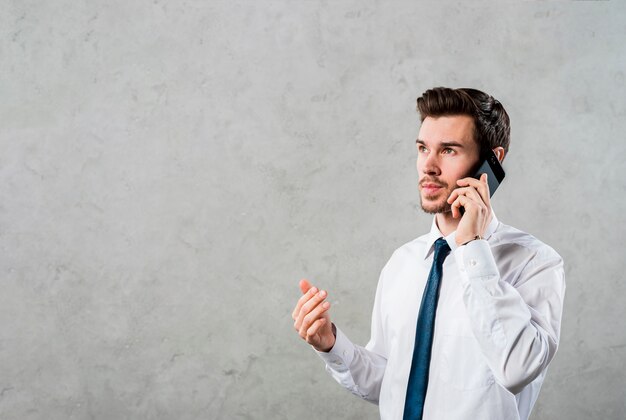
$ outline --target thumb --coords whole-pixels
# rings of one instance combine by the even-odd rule
[[[300,291],[301,289],[302,294],[305,294],[312,286],[309,282],[309,281],[305,279],[301,279],[299,283]]]

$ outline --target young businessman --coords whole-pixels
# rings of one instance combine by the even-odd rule
[[[555,251],[532,236],[499,222],[491,207],[486,175],[479,180],[469,177],[484,153],[492,150],[501,162],[508,151],[510,138],[509,117],[501,104],[491,96],[474,89],[435,88],[425,92],[416,102],[422,123],[416,143],[420,197],[423,210],[434,215],[430,232],[398,248],[382,270],[375,297],[371,327],[371,339],[365,347],[356,346],[330,321],[326,291],[315,288],[306,280],[299,281],[302,294],[292,314],[298,334],[311,345],[326,363],[326,369],[342,385],[360,397],[379,405],[381,419],[478,419],[527,419],[537,398],[549,364],[557,351],[565,287],[562,259]]]

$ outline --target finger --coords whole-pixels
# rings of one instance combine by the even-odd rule
[[[488,177],[487,173],[482,173],[480,179],[476,179],[472,177],[468,177],[460,179],[456,182],[460,186],[470,186],[475,188],[479,193],[481,197],[483,202],[488,205],[490,201],[489,187],[487,181]]]
[[[477,189],[483,188],[488,186],[487,179],[487,175],[488,174],[485,173],[481,174],[480,179],[478,179],[471,177],[467,177],[457,180],[457,184],[460,186],[472,186]]]
[[[292,313],[292,317],[295,321],[301,309],[304,304],[319,291],[316,287],[311,287],[304,295],[300,297]]]
[[[303,322],[300,326],[300,332],[305,333],[315,321],[321,317],[330,307],[330,302],[325,301],[317,306],[308,314],[303,318]]]
[[[487,173],[483,173],[480,178],[480,181],[481,185],[477,190],[481,196],[483,202],[489,207],[490,205],[490,197],[488,181],[488,177]]]
[[[463,207],[466,213],[470,213],[474,214],[475,213],[481,212],[487,207],[480,198],[472,197],[465,195],[460,195],[452,206],[456,205],[457,211],[459,207]],[[459,214],[460,216],[460,209]]]
[[[317,288],[315,287],[311,287],[304,295],[300,297],[292,314],[292,317],[295,319],[300,311],[303,304],[304,305],[312,296],[313,298],[314,294],[318,292]]]
[[[460,215],[459,208],[458,210],[457,200],[451,204],[451,209],[452,217],[455,219],[459,217]]]
[[[465,195],[474,199],[478,200],[482,200],[481,196],[480,195],[476,190],[475,188],[471,187],[460,187],[455,189],[454,189],[447,201],[450,205],[458,196],[463,195]]]
[[[471,199],[475,201],[479,201],[489,207],[489,201],[485,201],[485,196],[484,198],[483,193],[473,186],[468,186],[464,187],[455,188],[448,200],[451,198],[457,199],[455,198],[461,195],[464,195]]]
[[[327,295],[325,291],[322,290],[314,295],[305,303],[301,307],[296,319],[296,325],[299,330],[305,316],[307,315],[325,299]]]
[[[458,185],[463,186],[474,185],[476,188],[481,183],[481,179],[477,179],[473,177],[463,177],[465,178],[458,179],[457,182]],[[481,178],[486,174],[483,174],[485,173],[481,174]]]
[[[326,291],[322,290],[312,296],[307,302],[303,304],[298,315],[301,323],[303,318],[307,315],[322,302],[324,301],[327,296]]]
[[[459,203],[453,206],[454,202],[458,199],[458,197],[464,196],[478,202],[482,203],[482,199],[478,192],[472,187],[463,187],[455,189],[448,199],[448,203],[451,204],[451,209],[452,217],[456,219],[462,216],[460,208],[463,205]]]
[[[486,181],[486,174],[482,174],[480,180],[470,177],[457,180],[457,183],[460,187],[473,188],[477,191],[482,192],[488,192],[488,185]]]
[[[327,322],[326,318],[319,318],[312,324],[306,332],[306,338],[308,339],[316,335],[321,327]]]
[[[447,201],[450,205],[451,204],[455,201],[459,194],[458,187],[457,189],[453,190],[449,197],[448,197]]]
[[[301,279],[299,283],[300,291],[301,289],[302,294],[305,294],[312,286],[308,280],[306,279]]]
[[[455,200],[451,205],[451,209],[453,218],[458,218],[461,216],[460,209],[463,205],[462,202],[467,198],[464,196],[458,196]]]

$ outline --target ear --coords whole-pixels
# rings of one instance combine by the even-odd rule
[[[502,162],[504,159],[505,155],[505,151],[503,147],[497,147],[493,149],[493,151],[496,155],[499,161]]]

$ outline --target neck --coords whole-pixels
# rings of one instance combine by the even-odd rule
[[[457,229],[460,219],[461,218],[455,219],[452,216],[452,211],[442,213],[436,213],[436,223],[438,228],[444,237],[455,231]]]

